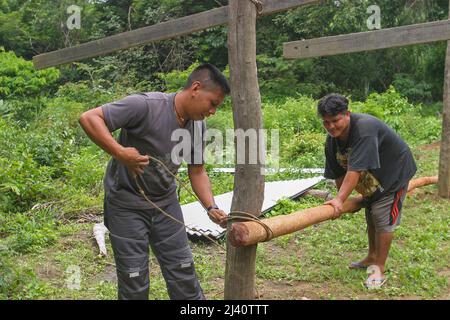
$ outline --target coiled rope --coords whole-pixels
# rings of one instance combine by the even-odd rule
[[[203,236],[209,240],[221,249],[225,251],[225,247],[209,236],[205,233],[200,230],[195,229],[188,226],[182,221],[175,218],[151,201],[144,191],[145,182],[140,175],[134,177],[139,192],[144,199],[153,207],[169,218],[191,231],[200,233]],[[268,225],[267,225],[258,218],[250,213],[242,211],[231,211],[226,219],[227,223],[229,221],[237,220],[252,221],[257,223],[261,225],[264,229],[266,233],[266,237],[264,241],[270,241],[273,237],[273,232]],[[186,184],[173,173],[171,171],[163,162],[156,158],[148,155],[149,159],[161,165],[184,189],[200,203],[207,213],[209,215],[208,211],[206,207],[200,200],[195,193],[190,190]]]

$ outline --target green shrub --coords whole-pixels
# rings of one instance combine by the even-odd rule
[[[8,119],[15,122],[22,127],[28,126],[39,114],[45,106],[43,99],[39,98],[32,98],[30,99],[16,99],[6,100],[2,103],[0,103],[0,115],[4,118]]]
[[[263,106],[264,122],[264,128],[278,129],[287,134],[309,132],[323,132],[320,119],[317,115],[317,102],[312,99],[313,98],[302,96],[298,96],[294,98],[289,98],[283,103],[268,103]]]
[[[427,144],[437,141],[441,139],[442,122],[442,118],[437,116],[420,116],[416,114],[407,114],[401,118],[401,124],[398,129],[398,133],[406,142],[412,146],[415,146]]]
[[[37,299],[42,298],[53,290],[50,285],[39,280],[33,270],[29,268],[18,267],[17,264],[5,259],[0,259],[0,300],[33,299]]]
[[[359,112],[371,114],[386,122],[392,128],[409,144],[413,146],[421,144],[427,144],[439,139],[440,135],[442,119],[436,114],[430,114],[423,105],[419,104],[415,105],[408,102],[407,98],[403,97],[392,85],[387,91],[381,94],[375,93],[371,94],[364,103],[360,102],[355,102],[351,104],[351,110],[355,112]]]
[[[406,97],[411,101],[417,102],[430,101],[432,97],[432,85],[427,83],[423,81],[417,82],[411,75],[399,73],[394,76],[394,80],[392,84],[402,95]]]
[[[55,96],[68,101],[72,101],[80,103],[87,102],[91,102],[92,100],[93,92],[92,88],[87,83],[83,82],[76,83],[67,83],[59,87],[59,88]]]
[[[54,214],[49,209],[44,209],[42,210],[31,210],[30,212],[22,214],[17,214],[14,218],[14,225],[11,226],[12,230],[11,231],[12,235],[8,239],[9,247],[13,252],[22,254],[26,253],[39,251],[40,249],[54,244],[58,237],[57,230],[56,232],[57,223]]]
[[[181,71],[175,70],[168,73],[158,73],[157,76],[163,80],[165,84],[165,92],[174,92],[178,91],[184,87],[190,74],[192,73],[192,71],[200,65],[197,61],[196,63],[192,64],[188,69]]]
[[[300,133],[284,139],[281,146],[280,155],[285,166],[286,165],[291,165],[302,167],[314,168],[323,166],[325,161],[323,148],[324,148],[325,135],[322,133],[307,132],[305,133]]]
[[[286,199],[282,199],[278,201],[274,208],[272,208],[269,212],[265,214],[265,217],[274,217],[274,216],[290,214],[297,211],[305,209],[310,208],[323,204],[323,200],[310,196],[305,196],[296,200]]]
[[[80,103],[84,105],[84,110],[91,109],[102,105],[108,102],[114,101],[123,97],[130,93],[134,93],[140,90],[125,88],[118,86],[108,87],[104,88],[98,87],[93,87],[86,82],[71,83],[66,83],[58,88],[58,92],[54,95],[67,103]]]
[[[47,200],[51,199],[53,192],[57,188],[51,177],[54,170],[53,168],[42,166],[38,166],[36,162],[32,159],[30,155],[25,154],[19,159],[13,160],[0,157],[0,166],[3,170],[0,170],[0,211],[6,211],[19,212],[29,209],[37,200]]]
[[[27,138],[30,152],[37,163],[42,166],[49,166],[54,169],[53,176],[58,177],[62,175],[64,170],[63,168],[68,159],[78,152],[77,151],[80,146],[84,146],[90,143],[89,140],[81,128],[78,123],[78,118],[85,109],[85,104],[75,102],[61,98],[56,98],[48,101],[47,106],[29,127],[27,131],[29,135]]]
[[[81,149],[78,153],[68,158],[64,166],[64,173],[67,183],[71,185],[75,189],[80,191],[85,189],[87,192],[99,194],[102,190],[103,185],[102,183],[106,165],[108,160],[108,157],[103,150],[94,145],[91,147]]]
[[[405,98],[392,86],[385,92],[380,94],[378,93],[374,93],[370,94],[365,102],[357,102],[351,103],[351,110],[354,112],[358,112],[370,114],[380,119],[388,122],[399,116],[403,115],[410,112],[419,112],[420,107],[413,105]],[[394,122],[393,128],[396,129]]]
[[[59,78],[59,71],[54,68],[50,68],[38,71],[35,70],[32,62],[23,59],[16,56],[14,52],[6,52],[0,47],[0,98],[6,98],[11,99],[22,97],[35,97],[49,92],[54,89],[56,83]]]
[[[233,118],[231,103],[231,97],[226,97],[224,103],[217,110],[215,115],[206,119],[207,129],[216,129],[222,132],[226,132],[227,129],[234,129],[234,125]]]

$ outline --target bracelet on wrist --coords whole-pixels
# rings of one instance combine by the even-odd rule
[[[209,206],[207,209],[208,212],[213,209],[219,209],[219,207],[218,206],[214,204],[214,205]]]

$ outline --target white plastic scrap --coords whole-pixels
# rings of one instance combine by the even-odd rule
[[[98,223],[94,225],[93,229],[93,233],[99,248],[101,256],[107,256],[107,252],[105,242],[105,235],[108,230],[105,226],[104,223]]]

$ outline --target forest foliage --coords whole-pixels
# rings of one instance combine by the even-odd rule
[[[282,59],[282,46],[284,42],[325,36],[368,31],[367,20],[370,15],[366,9],[373,4],[379,5],[381,12],[381,28],[387,28],[417,23],[448,19],[448,0],[378,0],[374,2],[366,0],[329,0],[320,3],[261,18],[257,24],[257,50],[259,74],[262,92],[284,95],[298,92],[318,98],[331,91],[343,92],[359,100],[364,99],[372,92],[385,92],[392,84],[412,101],[427,102],[440,101],[442,96],[444,64],[446,43],[398,48],[331,57],[292,61]],[[173,19],[204,11],[227,4],[226,0],[203,1],[177,0],[0,0],[0,46],[29,61],[35,55]],[[127,86],[164,90],[166,85],[160,75],[175,70],[184,70],[196,62],[210,62],[224,69],[228,63],[227,48],[227,26],[213,28],[187,36],[145,45],[62,67],[60,82],[87,80],[99,81],[105,86],[120,84]],[[69,30],[65,22],[69,16],[65,10],[74,3],[81,8],[81,29]]]
[[[200,63],[207,62],[215,64],[229,76],[226,27],[217,27],[187,36],[146,45],[104,56],[39,71],[34,68],[31,59],[34,55],[71,46],[118,33],[203,11],[227,4],[224,0],[204,1],[182,0],[0,0],[0,259],[0,274],[9,272],[8,284],[0,276],[0,298],[8,296],[12,287],[24,285],[25,281],[13,276],[12,259],[26,253],[37,252],[54,244],[60,236],[60,222],[94,206],[101,211],[102,197],[102,177],[109,157],[89,140],[78,124],[78,117],[84,111],[136,92],[159,90],[174,92],[181,88],[191,70]],[[325,1],[325,2],[261,18],[257,25],[257,65],[262,97],[265,128],[280,130],[280,165],[288,167],[322,167],[324,162],[323,147],[325,133],[316,112],[317,100],[329,92],[340,92],[350,97],[352,111],[372,114],[387,122],[413,147],[434,142],[440,138],[444,67],[446,43],[441,43],[322,58],[290,61],[282,59],[282,44],[287,41],[356,32],[367,31],[367,9],[372,0]],[[381,9],[383,28],[444,19],[448,16],[448,0],[376,0]],[[229,98],[214,116],[207,120],[208,127],[223,131],[233,127],[231,104]],[[68,6],[74,4],[82,7],[82,29],[69,31],[65,24]],[[216,192],[230,191],[233,180],[211,175]],[[189,201],[187,194],[182,194],[182,201]]]

